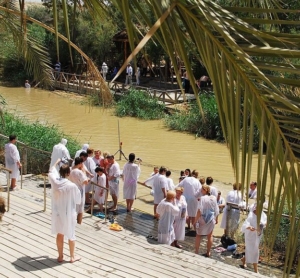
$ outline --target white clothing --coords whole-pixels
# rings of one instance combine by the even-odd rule
[[[205,195],[203,196],[202,196],[198,205],[198,209],[200,210],[201,215],[196,224],[196,231],[198,235],[207,235],[211,233],[213,231],[215,224],[216,217],[219,215],[219,208],[217,204],[216,197],[212,195],[208,196],[209,195]]]
[[[82,213],[84,212],[85,198],[85,186],[84,182],[88,181],[88,179],[87,177],[82,170],[76,168],[71,171],[69,178],[73,183],[75,183],[80,191],[81,197],[81,202],[80,204],[76,206],[76,212],[78,213]]]
[[[173,190],[175,189],[175,186],[173,180],[171,178],[167,177],[167,184],[166,191]]]
[[[222,197],[220,197],[218,201],[217,199],[217,202],[218,206],[221,205],[225,205],[225,199]],[[219,207],[219,212],[222,213],[224,208],[224,207],[221,208]]]
[[[31,85],[29,83],[25,83],[25,88],[31,88]]]
[[[257,228],[257,217],[255,213],[251,211],[250,212],[247,218],[243,224],[241,228],[241,230],[245,235],[245,253],[246,263],[258,263],[259,259],[259,248],[260,240],[262,236],[262,230],[266,225],[267,221],[267,217],[265,213],[263,212],[262,211],[260,222],[260,227]],[[254,229],[256,230],[252,231],[247,227],[251,227],[256,228]]]
[[[153,184],[152,189],[153,187],[154,204],[159,204],[165,197],[162,190],[164,188],[166,189],[168,185],[167,184],[167,179],[165,175],[159,174],[154,176]]]
[[[112,177],[113,175],[114,179],[108,181],[109,186],[110,190],[110,194],[112,195],[116,195],[118,199],[119,195],[119,182],[120,172],[120,168],[119,164],[115,161],[110,167],[108,171],[108,176],[111,177]]]
[[[177,206],[170,202],[166,201],[166,199],[164,199],[158,204],[157,209],[157,213],[159,214],[158,233],[158,242],[161,243],[170,245],[175,239],[175,234],[173,226],[173,224],[175,217],[179,213],[179,209]]]
[[[138,178],[140,174],[140,166],[137,164],[129,162],[128,162],[124,165],[123,170],[123,178],[124,182],[123,193],[123,198],[126,199],[134,200],[136,196]]]
[[[198,202],[197,198],[195,196],[200,189],[201,187],[199,180],[193,177],[185,177],[179,184],[178,186],[185,188],[184,189],[183,195],[185,196],[187,204],[188,216],[191,217],[195,217],[197,212]]]
[[[160,174],[158,173],[154,174],[154,172],[144,183],[148,186],[152,187],[153,189],[153,183],[155,179],[156,176]]]
[[[103,63],[102,65],[101,72],[102,70],[103,79],[106,80],[106,76],[108,72],[108,67],[106,63]]]
[[[17,179],[19,178],[19,167],[17,163],[18,162],[20,162],[20,155],[18,150],[14,143],[9,143],[5,144],[5,167],[13,171],[12,172],[10,175],[10,178]]]
[[[49,180],[51,184],[51,193],[52,199],[51,205],[52,209],[51,224],[51,230],[52,234],[62,234],[66,236],[70,240],[75,241],[75,228],[77,220],[76,205],[81,203],[81,196],[78,187],[74,183],[69,180],[64,178],[60,178],[57,171],[55,167],[52,167],[49,172]]]
[[[136,85],[139,85],[140,83],[140,69],[138,66],[135,74],[136,78]]]
[[[226,229],[226,221],[227,215],[228,213],[229,221],[228,226],[230,231],[234,232],[238,227],[240,216],[240,210],[234,209],[228,210],[227,204],[223,211],[223,215],[220,227],[223,229]],[[229,202],[234,203],[238,205],[243,201],[242,196],[240,191],[234,190],[230,190],[226,198],[226,202]]]
[[[126,78],[125,85],[129,84],[132,85],[132,80],[133,70],[131,66],[127,66],[126,71]]]
[[[209,186],[210,188],[210,194],[216,197],[217,199],[218,195],[218,191],[217,188],[213,186]]]
[[[95,192],[94,196],[94,200],[99,204],[103,204],[105,203],[106,195],[106,190],[97,186],[94,186]],[[91,180],[95,183],[101,186],[106,187],[106,176],[103,172],[102,175],[100,175],[96,174],[96,176]]]
[[[86,167],[86,168],[91,174],[95,176],[95,171],[96,165],[92,157],[87,157],[87,159],[84,163],[84,164]],[[92,186],[90,182],[85,188],[85,191],[86,193],[91,191],[92,190]]]
[[[89,144],[83,144],[82,147],[83,148],[77,151],[76,152],[74,159],[77,157],[79,157],[81,152],[87,152],[88,147],[89,149]]]
[[[53,150],[51,156],[50,168],[55,164],[58,159],[60,159],[64,158],[69,159],[71,158],[68,150],[65,145],[61,142],[59,143],[53,147]],[[59,165],[58,166],[57,164],[56,169],[59,170]],[[66,142],[64,141],[63,141],[64,143]]]
[[[248,196],[250,199],[257,199],[257,190],[255,187],[255,190],[253,190],[249,189]]]
[[[93,160],[97,168],[99,166],[100,168],[100,161],[104,158],[100,156],[98,160],[94,155]]]
[[[173,227],[174,225],[175,239],[175,240],[179,240],[183,241],[185,238],[185,229],[187,213],[187,205],[185,197],[182,194],[179,200],[175,198],[175,203],[179,210],[179,212],[175,217]]]

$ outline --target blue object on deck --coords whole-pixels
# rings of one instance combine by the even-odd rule
[[[97,217],[102,218],[102,219],[105,218],[105,214],[101,212],[97,212],[97,213],[92,214]]]

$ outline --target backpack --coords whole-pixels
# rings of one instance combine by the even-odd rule
[[[231,238],[228,236],[227,236],[224,234],[221,238],[221,242],[223,247],[226,248],[229,246],[236,244],[236,241]]]

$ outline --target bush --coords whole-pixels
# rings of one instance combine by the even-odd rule
[[[137,117],[137,118],[151,120],[156,119],[160,119],[164,117],[164,111],[165,107],[162,103],[161,105],[158,100],[149,96],[146,92],[132,89],[116,104],[115,112],[116,116],[122,117],[126,116]]]
[[[207,139],[214,139],[220,141],[224,141],[224,138],[220,122],[216,101],[214,95],[202,94],[200,98],[204,113],[204,120],[199,112],[199,108],[196,103],[191,103],[188,111],[179,111],[166,117],[165,119],[165,123],[168,128],[181,131],[184,131],[195,134],[197,136],[201,136]]]

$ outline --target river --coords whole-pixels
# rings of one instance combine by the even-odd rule
[[[186,168],[197,169],[202,177],[212,176],[214,180],[219,181],[218,186],[224,195],[233,187],[229,184],[234,183],[234,174],[231,165],[229,151],[225,144],[198,138],[193,135],[168,130],[160,120],[146,121],[128,117],[120,118],[114,116],[112,109],[105,109],[81,104],[73,98],[71,94],[60,95],[56,92],[52,92],[39,89],[9,88],[0,86],[0,94],[4,97],[8,104],[6,108],[11,112],[25,117],[31,121],[39,120],[40,122],[58,125],[65,133],[74,137],[82,144],[89,143],[91,147],[115,154],[119,149],[119,129],[122,149],[126,156],[133,151],[143,162],[140,180],[144,181],[151,173],[153,164],[159,166],[163,165],[171,169],[173,181],[176,185],[181,170]],[[252,179],[256,181],[257,160],[254,156],[253,163]],[[144,203],[150,202],[148,196],[148,188],[144,195]],[[120,165],[124,165],[125,159],[121,158]],[[115,159],[119,160],[118,152]]]

